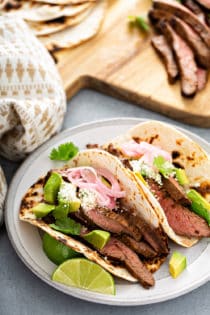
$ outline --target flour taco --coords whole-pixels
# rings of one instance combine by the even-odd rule
[[[172,240],[181,245],[186,247],[190,247],[203,237],[210,237],[210,162],[207,154],[197,143],[175,128],[161,122],[155,121],[149,121],[139,124],[127,132],[127,134],[120,136],[103,146],[104,149],[117,156],[128,170],[135,175],[136,180],[145,194],[149,197],[152,207],[157,215],[164,230]]]
[[[117,158],[102,150],[93,149],[81,151],[63,168],[50,170],[47,175],[42,177],[32,186],[28,190],[22,201],[19,215],[20,219],[38,227],[74,250],[82,254],[88,259],[95,262],[114,275],[132,282],[139,281],[144,287],[148,288],[154,285],[154,279],[152,273],[157,270],[165,259],[168,253],[167,237],[162,228],[158,218],[151,206],[150,199],[136,182],[133,174],[127,171]],[[102,243],[97,237],[97,233],[105,236]],[[92,239],[87,235],[95,235]]]

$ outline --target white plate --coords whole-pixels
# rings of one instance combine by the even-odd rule
[[[210,247],[209,240],[204,239],[191,249],[185,249],[170,243],[171,253],[176,248],[187,256],[188,266],[186,270],[175,280],[171,278],[168,272],[168,262],[165,263],[155,275],[156,281],[155,287],[149,290],[145,290],[138,284],[131,284],[125,281],[116,280],[116,296],[103,295],[71,287],[64,286],[51,281],[50,276],[55,268],[54,264],[50,262],[43,252],[41,244],[41,240],[38,229],[25,222],[20,222],[18,215],[21,199],[29,187],[36,181],[38,177],[45,174],[50,169],[62,165],[60,162],[55,163],[48,158],[50,152],[52,148],[67,141],[72,141],[82,149],[88,143],[97,143],[101,144],[114,137],[125,132],[134,125],[145,120],[142,119],[122,118],[102,121],[85,124],[66,130],[43,145],[28,158],[21,166],[14,177],[10,186],[6,202],[6,210],[5,217],[8,234],[11,241],[17,253],[23,262],[39,277],[53,287],[70,295],[93,302],[114,305],[138,305],[154,303],[171,299],[184,294],[198,287],[206,282],[210,279],[210,264],[208,263],[210,255]],[[210,145],[196,135],[181,129],[185,133],[198,142],[210,153]]]

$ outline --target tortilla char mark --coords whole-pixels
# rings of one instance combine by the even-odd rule
[[[3,0],[3,2],[4,3],[0,4],[0,9],[5,9],[3,10],[9,11],[15,9],[19,9],[21,7],[21,3],[20,1],[12,0]]]

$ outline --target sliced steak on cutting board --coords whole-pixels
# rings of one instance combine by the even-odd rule
[[[205,8],[208,9],[210,9],[210,0],[196,0],[197,2]]]
[[[202,40],[201,38],[189,25],[179,18],[175,17],[172,17],[171,22],[172,27],[173,27],[177,34],[181,36],[189,45],[192,49],[195,54],[195,56],[200,65],[206,68],[210,68],[210,50]]]
[[[176,16],[183,20],[191,26],[202,38],[209,48],[210,48],[210,30],[207,25],[200,21],[198,17],[184,6],[175,1],[165,0],[154,0],[153,4],[155,9],[163,10]]]
[[[198,68],[197,72],[198,84],[198,88],[197,86],[198,91],[200,91],[204,89],[208,81],[208,73],[206,69]]]
[[[201,22],[205,23],[205,14],[202,9],[195,1],[191,0],[182,0],[181,4],[182,3],[184,5],[196,15]]]
[[[176,33],[168,23],[162,20],[159,24],[162,31],[173,48],[176,58],[177,64],[178,64],[181,77],[181,86],[182,94],[185,96],[189,97],[194,96],[197,90],[198,83],[197,74],[197,68],[198,70],[194,57],[194,55],[191,49],[181,37],[177,34]]]
[[[165,66],[168,76],[169,83],[172,84],[175,82],[178,77],[179,73],[176,61],[174,57],[173,52],[170,46],[163,35],[155,36],[154,36],[151,41],[153,46],[161,57]]]

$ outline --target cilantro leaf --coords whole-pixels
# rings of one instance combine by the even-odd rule
[[[73,219],[66,217],[67,218],[57,219],[55,223],[56,224],[50,224],[51,227],[56,230],[62,232],[66,234],[77,235],[79,235],[81,230],[81,224],[78,223],[73,220]]]
[[[153,164],[164,177],[167,178],[171,175],[174,175],[175,171],[176,168],[173,165],[173,164],[166,160],[162,156],[158,156],[154,158]]]
[[[57,147],[59,148],[53,148],[49,156],[51,160],[54,160],[67,161],[71,159],[78,153],[79,149],[71,142],[67,142],[67,143],[62,144]]]
[[[131,24],[138,27],[144,31],[147,32],[149,32],[150,28],[150,27],[146,19],[142,16],[130,16],[128,17]]]

